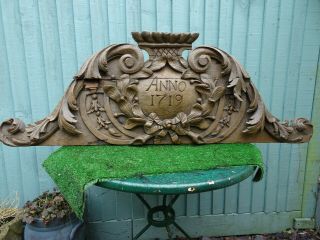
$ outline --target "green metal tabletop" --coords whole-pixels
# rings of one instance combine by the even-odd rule
[[[232,167],[211,169],[213,170],[173,173],[136,177],[118,180],[108,180],[96,183],[96,185],[102,187],[115,190],[134,193],[155,194],[185,194],[203,192],[223,188],[241,182],[253,174],[256,168],[253,166],[236,166]]]

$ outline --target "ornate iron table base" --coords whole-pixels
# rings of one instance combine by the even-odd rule
[[[180,195],[179,194],[175,195],[174,196],[169,202],[167,205],[167,196],[169,195],[163,195],[163,201],[162,205],[154,206],[156,207],[151,207],[147,201],[140,194],[136,194],[136,195],[146,207],[148,210],[147,218],[148,222],[148,224],[132,239],[136,240],[152,226],[157,227],[161,227],[159,228],[165,227],[167,231],[169,239],[172,239],[173,235],[170,228],[170,225],[174,225],[178,230],[182,232],[187,239],[191,239],[189,235],[182,229],[182,227],[177,224],[175,220],[175,212],[173,208],[173,205],[176,201]],[[157,218],[153,217],[158,213],[162,214],[162,218]]]
[[[249,166],[237,166],[226,168],[220,168],[204,171],[199,170],[199,171],[150,175],[125,179],[117,179],[100,182],[96,184],[101,187],[133,193],[139,198],[148,210],[147,219],[148,222],[146,226],[140,230],[133,239],[137,239],[145,233],[151,226],[162,228],[160,227],[166,228],[170,240],[173,234],[170,229],[171,224],[172,225],[177,228],[183,235],[189,239],[191,239],[189,235],[175,222],[175,213],[173,206],[176,201],[181,194],[190,194],[197,193],[224,188],[240,182],[252,175],[256,169],[254,166],[247,165]],[[154,207],[151,207],[141,194],[163,195],[163,199],[162,204]],[[173,196],[171,200],[167,202],[169,194]]]

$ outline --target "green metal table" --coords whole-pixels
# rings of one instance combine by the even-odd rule
[[[202,192],[224,188],[243,181],[254,173],[256,168],[252,166],[234,166],[236,167],[222,168],[217,168],[212,170],[202,171],[196,171],[184,173],[175,173],[146,176],[137,177],[120,180],[110,180],[98,183],[95,185],[102,187],[115,190],[133,193],[138,197],[148,210],[147,218],[148,224],[132,239],[137,239],[152,226],[157,227],[165,227],[168,233],[169,239],[172,239],[172,233],[169,226],[173,225],[189,239],[190,237],[182,227],[177,224],[175,220],[175,213],[173,206],[176,201],[181,194],[189,194]],[[152,194],[163,195],[163,200],[161,205],[153,207],[143,198],[142,194]],[[169,202],[167,198],[168,195],[174,195]],[[161,213],[162,218],[157,217]]]

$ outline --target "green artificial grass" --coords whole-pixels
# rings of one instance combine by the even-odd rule
[[[84,206],[84,191],[90,186],[95,183],[109,179],[121,179],[138,176],[180,172],[188,172],[198,170],[207,170],[222,167],[249,165],[259,166],[260,170],[254,180],[258,180],[262,177],[263,163],[261,154],[258,148],[251,144],[208,144],[206,145],[173,145],[115,146],[110,145],[100,146],[68,146],[62,147],[50,155],[45,161],[43,165],[75,212],[78,217],[82,218]]]

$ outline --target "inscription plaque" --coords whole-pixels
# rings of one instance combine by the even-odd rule
[[[188,112],[191,110],[191,106],[196,103],[198,97],[194,93],[195,89],[189,82],[180,78],[164,78],[160,75],[161,76],[155,76],[149,79],[141,80],[138,89],[139,89],[138,94],[141,103],[141,107],[143,111],[149,114],[153,112],[157,114],[161,118],[173,118],[179,112]]]

